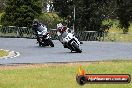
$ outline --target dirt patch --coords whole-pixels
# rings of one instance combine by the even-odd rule
[[[8,65],[10,64],[6,65],[0,65],[0,70],[7,70],[22,69],[29,69],[36,68],[51,67],[58,67],[65,66],[69,67],[76,66],[84,65],[85,66],[89,66],[91,64],[104,64],[104,63],[108,64],[112,64],[113,62],[116,63],[122,63],[127,62],[128,63],[132,63],[132,61],[130,60],[118,60],[120,61],[116,60],[111,60],[113,61],[98,61],[90,62],[92,61],[88,62],[80,62],[66,63],[52,63],[38,64],[14,64]]]
[[[62,64],[50,63],[52,64],[24,64],[10,65],[0,65],[0,70],[8,70],[21,69],[26,69],[37,68],[50,67],[59,67],[63,66],[72,67],[72,66],[77,65],[78,66],[82,64],[80,63],[62,63],[64,64],[60,63]],[[85,63],[85,65],[91,64],[89,63]],[[84,64],[83,63],[83,65],[84,65]]]

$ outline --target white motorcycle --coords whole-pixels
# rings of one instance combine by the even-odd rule
[[[71,33],[67,32],[65,32],[59,36],[61,36],[61,39],[60,39],[62,42],[64,46],[64,48],[67,48],[71,50],[71,52],[74,51],[80,53],[82,52],[80,41]]]

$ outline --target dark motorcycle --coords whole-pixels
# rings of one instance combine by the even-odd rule
[[[39,44],[39,46],[49,46],[54,47],[54,45],[51,39],[50,35],[47,31],[47,28],[43,26],[42,26],[38,27],[38,29],[37,34],[38,32],[37,40]]]

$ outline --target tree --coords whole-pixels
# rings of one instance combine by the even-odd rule
[[[0,0],[0,11],[4,10],[4,1],[6,0]]]
[[[80,30],[81,28],[81,30],[94,31],[98,31],[102,30],[100,31],[104,30],[101,28],[103,27],[102,22],[105,18],[105,14],[104,10],[105,12],[104,6],[105,8],[105,2],[102,0],[78,0],[80,1],[76,2],[76,29]]]
[[[74,22],[75,24],[75,28],[76,26],[75,30],[85,30],[94,31],[98,31],[102,30],[103,24],[102,26],[102,22],[106,17],[106,15],[110,14],[108,15],[112,15],[110,13],[112,12],[108,12],[108,9],[110,8],[107,8],[109,0],[105,1],[107,0],[54,0],[54,5],[55,11],[59,12],[59,15],[60,13],[62,17],[66,17],[70,15],[71,16],[71,20],[73,20],[73,9],[75,6],[76,10],[76,18]],[[114,3],[112,2],[111,2],[112,4]],[[111,6],[110,4],[109,7]],[[113,10],[112,8],[111,11]]]
[[[117,0],[118,6],[118,13],[117,14],[120,22],[120,26],[123,30],[124,33],[127,33],[128,31],[128,29],[130,25],[130,23],[129,23],[132,19],[132,1],[130,0]]]
[[[70,2],[69,4],[70,0],[53,0],[53,5],[56,12],[59,12],[59,15],[62,17],[66,17],[70,14],[71,14]]]
[[[8,25],[20,26],[20,27],[24,26],[28,27],[31,26],[32,21],[35,17],[39,16],[40,13],[41,15],[42,9],[42,5],[40,0],[7,0],[6,2],[5,13],[2,18],[3,24]]]

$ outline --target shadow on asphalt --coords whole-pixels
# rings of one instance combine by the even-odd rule
[[[55,47],[45,46],[32,46],[35,48],[53,48]]]
[[[72,52],[70,51],[68,52],[67,50],[66,52],[57,52],[58,54],[81,54],[81,53],[74,52],[74,51]],[[82,53],[83,53],[83,52]]]

